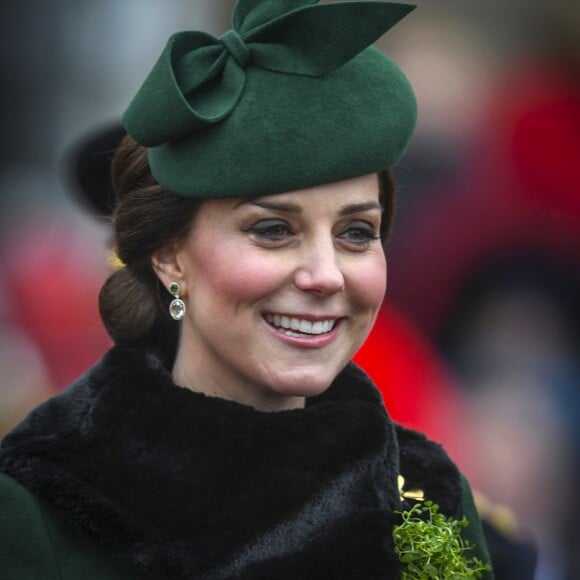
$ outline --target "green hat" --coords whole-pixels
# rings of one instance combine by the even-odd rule
[[[124,127],[135,141],[148,148],[151,169],[158,182],[179,195],[195,198],[220,198],[247,197],[294,190],[381,171],[398,161],[407,147],[416,122],[416,101],[410,84],[398,67],[380,51],[370,45],[415,7],[391,2],[345,2],[317,5],[317,0],[238,0],[233,17],[233,28],[219,38],[203,32],[190,31],[174,34],[122,118]]]

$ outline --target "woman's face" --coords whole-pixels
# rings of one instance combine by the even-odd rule
[[[325,390],[363,342],[371,328],[386,289],[386,262],[379,234],[382,213],[377,174],[291,192],[250,199],[208,200],[201,205],[190,234],[175,250],[174,267],[187,307],[174,374],[178,384],[268,410],[302,405],[304,397],[320,394]],[[161,276],[166,288],[174,278]]]

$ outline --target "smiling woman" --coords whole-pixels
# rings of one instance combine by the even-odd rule
[[[116,346],[67,390],[40,407],[3,440],[0,453],[0,563],[5,579],[147,578],[246,579],[395,579],[413,569],[413,561],[398,558],[393,535],[405,511],[424,498],[438,503],[445,523],[467,516],[471,523],[464,537],[476,545],[454,545],[453,556],[472,577],[480,577],[487,554],[468,484],[442,449],[421,435],[393,424],[372,381],[350,361],[368,335],[384,296],[387,278],[384,248],[393,217],[394,187],[389,168],[403,155],[415,124],[414,94],[400,69],[370,44],[411,10],[410,6],[385,2],[352,2],[317,5],[312,0],[239,0],[234,13],[233,29],[218,39],[201,32],[175,34],[124,115],[125,138],[115,153],[111,169],[117,200],[113,218],[116,249],[123,266],[109,277],[100,294],[101,317]],[[429,564],[422,578],[442,577]]]

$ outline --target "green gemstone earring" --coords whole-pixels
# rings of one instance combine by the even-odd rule
[[[179,296],[181,289],[179,283],[173,281],[169,286],[169,291],[174,297],[169,306],[169,311],[170,315],[174,320],[179,321],[183,319],[185,315],[186,310],[186,306],[183,300]]]

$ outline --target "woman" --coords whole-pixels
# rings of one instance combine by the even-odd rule
[[[390,422],[376,389],[362,371],[349,362],[371,328],[385,291],[386,266],[382,243],[389,234],[394,188],[388,169],[403,153],[415,123],[415,100],[407,81],[395,65],[369,44],[411,9],[401,4],[355,2],[316,6],[311,2],[240,0],[234,14],[234,28],[218,39],[196,32],[175,34],[125,114],[123,123],[129,135],[114,156],[113,174],[118,200],[114,220],[118,255],[125,265],[106,282],[100,296],[101,316],[116,345],[102,361],[61,394],[36,410],[3,441],[0,457],[2,511],[0,562],[10,578],[397,578],[410,566],[396,554],[393,534],[403,512],[423,498],[437,502],[446,516],[471,520],[463,536],[476,544],[472,554],[487,558],[468,485],[439,446]]]

